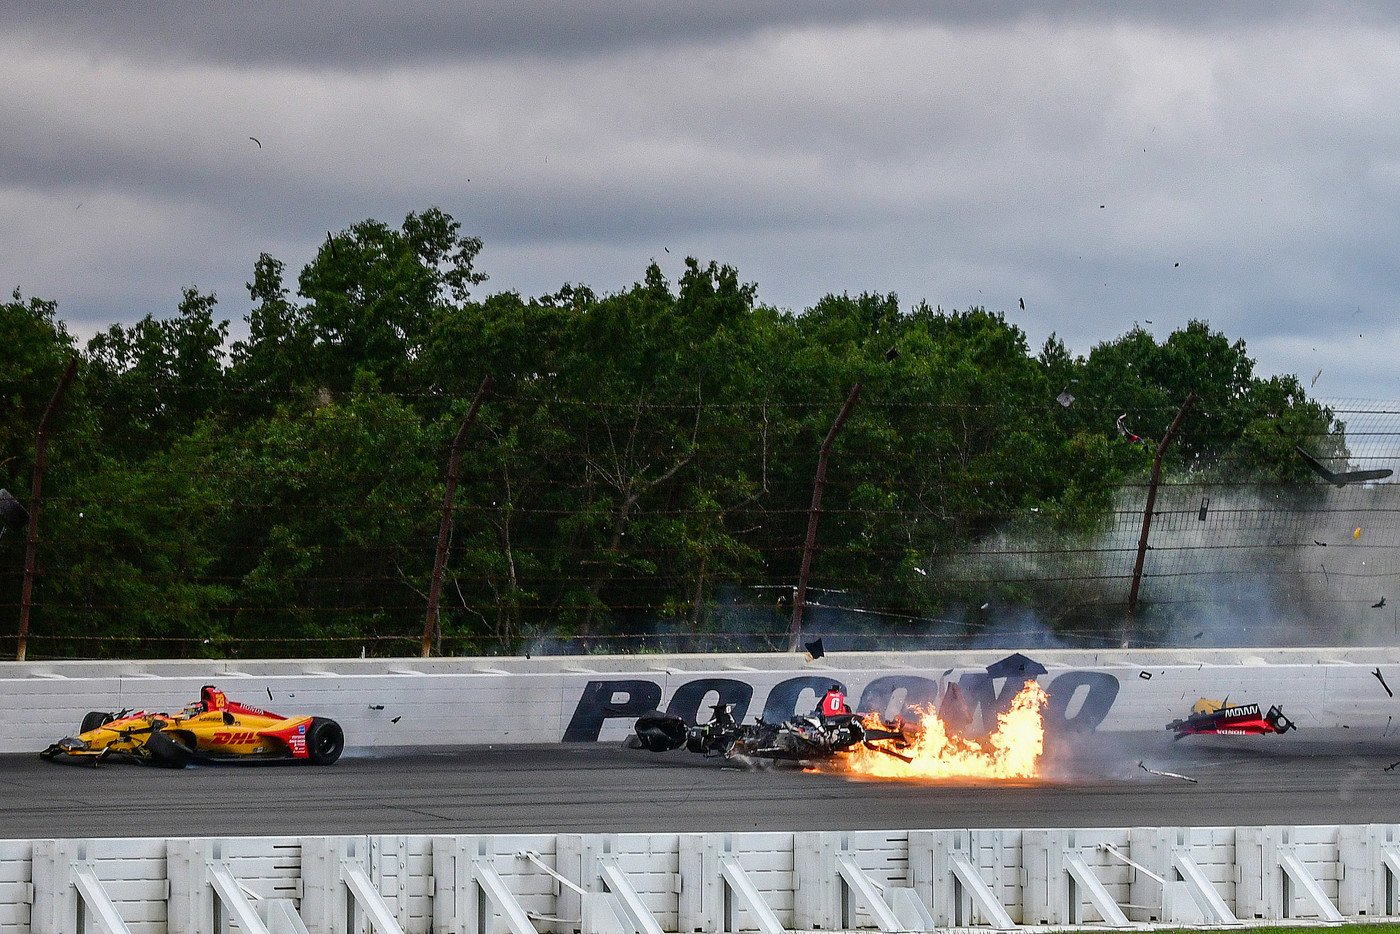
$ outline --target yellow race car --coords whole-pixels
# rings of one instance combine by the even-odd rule
[[[305,716],[288,717],[228,700],[224,693],[213,686],[203,686],[200,699],[174,715],[144,711],[111,713],[95,711],[84,716],[78,736],[64,738],[41,752],[41,758],[98,762],[113,755],[131,757],[142,763],[181,769],[193,761],[280,759],[301,760],[328,766],[338,760],[345,746],[342,728],[329,718]]]

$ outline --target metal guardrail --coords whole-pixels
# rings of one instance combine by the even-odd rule
[[[1079,928],[1232,927],[1284,920],[1319,924],[1400,917],[1400,824],[1312,826],[686,834],[383,836],[137,840],[133,839],[0,841],[0,930],[17,934],[191,934],[238,929],[249,934],[342,934],[370,930],[384,934],[612,934],[879,929],[884,934],[952,927],[1009,930],[1050,926]]]

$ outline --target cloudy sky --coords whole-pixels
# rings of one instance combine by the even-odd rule
[[[1400,400],[1400,119],[1400,16],[1383,5],[1228,4],[1057,3],[1053,15],[999,2],[646,0],[183,3],[78,4],[54,1],[6,4],[0,47],[0,289],[53,299],[75,334],[174,310],[184,285],[218,292],[222,314],[237,323],[250,307],[244,284],[260,251],[300,269],[329,231],[372,217],[397,226],[408,212],[438,205],[483,239],[484,291],[550,292],[571,281],[605,292],[627,288],[654,258],[673,279],[687,254],[736,266],[766,303],[801,311],[829,292],[897,292],[903,301],[1002,310],[1038,343],[1055,330],[1079,353],[1140,323],[1162,337],[1194,316],[1247,343],[1262,373],[1295,372],[1322,398]]]

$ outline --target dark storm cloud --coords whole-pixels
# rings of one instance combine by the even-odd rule
[[[1003,310],[1038,343],[1055,330],[1080,354],[1140,323],[1162,338],[1194,316],[1247,343],[1265,372],[1324,373],[1317,393],[1400,398],[1392,365],[1400,276],[1389,247],[1400,235],[1400,125],[1390,118],[1399,81],[1397,16],[1378,4],[1331,9],[1305,3],[1054,4],[1052,14],[1025,4],[892,2],[624,3],[177,4],[139,1],[116,5],[39,3],[7,10],[0,39],[0,127],[0,287],[54,299],[79,333],[172,310],[186,284],[219,292],[221,313],[237,321],[248,309],[244,284],[260,251],[285,259],[291,280],[331,229],[440,206],[486,242],[487,289],[543,294],[570,280],[609,292],[639,280],[652,257],[674,279],[686,254],[736,265],[766,302],[800,311],[828,292],[897,292],[904,301]]]
[[[485,0],[469,3],[429,0],[396,3],[311,1],[279,3],[170,3],[163,0],[129,0],[118,5],[62,2],[17,3],[7,14],[7,30],[46,43],[58,43],[150,60],[196,60],[246,66],[285,64],[303,67],[369,67],[395,62],[507,57],[516,55],[563,56],[599,54],[630,47],[703,44],[731,40],[764,30],[841,27],[859,23],[996,27],[1023,20],[1103,24],[1118,21],[1184,29],[1213,29],[1321,18],[1360,22],[1389,16],[1385,4],[1361,2],[1326,9],[1300,0],[1262,4],[1233,4],[1196,0],[1173,3],[1071,2],[1040,8],[1022,3],[985,0],[933,3],[922,0],[773,0],[763,3],[736,3],[731,0],[663,2],[656,0]]]

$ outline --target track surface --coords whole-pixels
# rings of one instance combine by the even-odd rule
[[[1197,785],[1139,770],[1136,754],[1068,755],[1079,775],[1044,782],[1001,784],[962,782],[931,784],[853,780],[842,775],[778,770],[744,771],[682,752],[659,755],[601,745],[489,747],[439,754],[345,758],[333,767],[263,765],[203,766],[175,772],[116,762],[94,768],[42,762],[37,756],[0,756],[0,838],[127,837],[396,833],[706,831],[1086,826],[1223,825],[1400,822],[1400,769],[1384,773],[1385,756],[1285,758],[1259,752],[1183,749],[1148,757],[1148,765],[1196,777]]]

